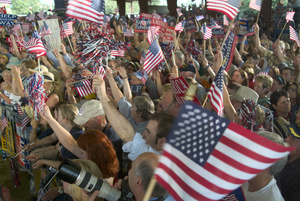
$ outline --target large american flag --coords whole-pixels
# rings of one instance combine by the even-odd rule
[[[159,27],[153,26],[151,26],[148,30],[148,41],[150,45],[156,37],[157,39],[159,35]]]
[[[223,100],[223,67],[221,67],[217,73],[211,87],[210,88],[208,95],[209,100],[210,98],[210,103],[212,107],[217,113],[220,116],[224,115],[223,114],[223,107],[224,109]]]
[[[11,4],[11,0],[0,0],[0,3],[7,4]]]
[[[72,29],[73,22],[71,21],[67,21],[69,22],[65,22],[63,23],[64,33],[67,37],[68,36],[74,33],[73,28]]]
[[[290,39],[296,42],[298,46],[299,47],[300,47],[299,36],[299,35],[291,25],[289,25],[290,33]]]
[[[75,83],[74,86],[75,86],[78,93],[81,97],[86,96],[92,93],[93,93],[91,82],[90,80],[83,80],[83,81]]]
[[[177,31],[182,32],[184,28],[185,22],[185,20],[184,20],[180,22],[175,26],[175,31]]]
[[[211,38],[212,36],[212,32],[211,28],[207,27],[209,26],[203,25],[202,28],[202,30],[201,30],[203,34],[203,39],[206,40]]]
[[[68,16],[75,18],[93,22],[100,23],[101,23],[102,25],[105,11],[105,0],[69,0],[67,9],[66,14]]]
[[[295,12],[287,12],[286,17],[287,22],[291,21],[295,21],[293,19]]]
[[[146,54],[146,58],[145,59],[143,68],[148,74],[164,60],[163,55],[163,54],[157,41],[157,39],[154,39],[154,40],[149,47]]]
[[[25,35],[24,40],[24,46],[30,54],[36,53],[36,57],[38,58],[46,55],[46,51],[44,47],[37,31],[34,31],[32,34],[32,36],[30,40],[27,35]]]
[[[207,0],[207,10],[212,10],[224,13],[225,14],[232,20],[238,13],[239,12],[240,0]]]
[[[289,154],[293,148],[279,145],[262,137],[239,125],[221,117],[216,114],[190,102],[182,106],[165,144],[164,144],[162,156],[160,157],[159,164],[155,171],[156,179],[172,196],[176,200],[187,200],[191,201],[198,200],[219,200],[244,183],[252,178],[261,171],[266,169],[279,159]]]
[[[250,8],[255,10],[260,11],[261,9],[262,0],[251,0],[249,6]]]

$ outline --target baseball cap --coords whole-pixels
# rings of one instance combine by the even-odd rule
[[[105,114],[104,110],[103,109],[102,104],[100,101],[96,100],[89,100],[84,103],[79,110],[79,115],[74,119],[74,123],[75,123],[78,125],[82,125],[86,123],[89,119],[95,117]]]
[[[180,72],[189,71],[193,73],[196,73],[195,67],[191,64],[187,63],[188,64],[185,64],[181,67],[179,69]]]
[[[286,125],[286,126],[288,129],[291,135],[294,135],[292,136],[298,139],[300,139],[300,123],[296,123],[298,124],[290,125]]]

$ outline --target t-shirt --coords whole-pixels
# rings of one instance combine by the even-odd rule
[[[284,200],[276,183],[276,181],[273,177],[272,179],[266,186],[259,190],[254,192],[250,192],[248,191],[249,183],[247,182],[242,185],[242,187],[246,201],[284,201]]]
[[[152,152],[157,154],[160,155],[161,153],[162,152],[158,151],[150,146],[151,145],[146,144],[146,141],[145,141],[140,133],[136,133],[133,139],[133,140],[128,142],[123,145],[123,151],[125,152],[129,152],[128,157],[131,161],[133,161],[141,154],[147,152]]]
[[[73,153],[68,150],[63,146],[61,148],[61,155],[62,159],[75,159],[77,158]],[[80,135],[84,133],[84,131],[80,129],[76,128],[72,128],[72,131],[71,129],[70,133],[76,141],[78,139]]]

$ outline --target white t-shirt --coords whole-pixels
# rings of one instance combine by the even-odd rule
[[[246,201],[284,201],[284,200],[276,183],[276,181],[273,177],[272,179],[266,186],[259,190],[254,192],[249,192],[248,189],[249,183],[247,182],[242,185],[242,187]]]
[[[122,148],[124,152],[129,152],[128,157],[131,161],[133,161],[141,154],[147,152],[152,152],[157,154],[160,155],[161,153],[162,152],[158,151],[150,146],[151,145],[146,144],[146,141],[145,141],[140,133],[136,133],[132,141],[130,141],[124,144]]]

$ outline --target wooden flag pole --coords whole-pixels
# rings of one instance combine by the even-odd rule
[[[172,55],[173,65],[175,66],[176,65],[175,60],[175,58],[173,50],[172,51]]]
[[[259,18],[260,14],[260,10],[257,15],[257,18],[256,23],[257,25]]]
[[[206,48],[206,41],[207,40],[203,39],[203,52],[204,60],[206,58],[205,54]],[[206,26],[206,22],[204,22],[204,26]]]
[[[155,178],[155,175],[153,175],[148,186],[147,190],[143,199],[143,201],[148,201],[150,198],[154,189],[155,185],[157,181]]]
[[[235,19],[235,17],[234,17],[231,22],[225,36],[223,40],[222,44],[220,48],[221,51],[223,47],[223,45],[224,45],[227,38],[230,32],[232,26]]]
[[[39,73],[41,73],[40,64],[40,58],[38,58],[38,63]]]
[[[283,29],[284,31],[286,25],[288,22],[287,20],[278,38],[279,41],[281,36],[283,32]]]
[[[82,22],[81,20],[79,24],[79,26],[78,24],[76,31],[75,29],[76,34]]]
[[[71,43],[71,42],[69,38],[69,36],[67,36],[68,41],[70,45],[72,52],[75,53],[75,52]],[[63,20],[61,22],[63,25]],[[72,28],[72,27],[71,26],[71,28]],[[54,47],[54,46],[53,45],[53,47]]]

